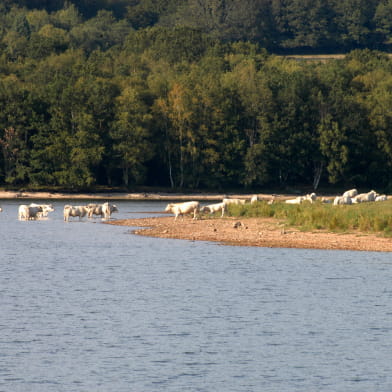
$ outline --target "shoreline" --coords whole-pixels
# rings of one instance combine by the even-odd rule
[[[104,223],[115,225],[132,227],[131,233],[133,234],[151,237],[197,241],[216,242],[223,245],[260,247],[335,250],[363,251],[378,252],[392,252],[392,239],[366,233],[335,233],[323,231],[303,232],[295,228],[287,228],[278,221],[272,218],[209,218],[198,220],[193,220],[187,217],[176,221],[171,217],[162,217],[127,219],[116,220]]]
[[[226,193],[222,194],[214,193],[191,193],[187,194],[181,193],[155,192],[135,192],[131,193],[109,192],[73,193],[52,192],[14,191],[0,191],[0,200],[35,200],[39,199],[46,200],[92,200],[145,201],[166,201],[170,202],[183,201],[188,201],[192,200],[202,202],[220,202],[224,198],[236,198],[243,199],[250,201],[253,195],[257,195],[258,200],[271,201],[272,199],[276,201],[283,201],[298,196],[298,194],[254,193],[245,194],[235,193]],[[334,195],[325,195],[324,198],[333,200]]]
[[[24,199],[28,200],[33,199],[46,199],[61,200],[65,199],[86,200],[90,199],[123,200],[157,201],[191,200],[204,201],[210,201],[221,200],[229,195],[224,194],[192,193],[194,194],[171,193],[145,193],[141,192],[129,193],[118,193],[114,192],[96,193],[77,193],[45,192],[34,192],[12,191],[0,191],[0,200],[17,199]],[[251,199],[252,194],[230,194],[230,197],[243,198]],[[265,194],[266,195],[258,194],[268,200],[272,196]]]
[[[104,223],[133,227],[132,233],[139,235],[161,238],[169,238],[196,241],[215,242],[226,245],[279,248],[289,248],[362,251],[392,252],[392,239],[378,236],[372,233],[355,232],[351,233],[337,233],[322,231],[303,232],[295,228],[287,228],[280,222],[272,218],[204,218],[200,220],[193,220],[187,217],[176,221],[171,217],[144,218],[115,220]],[[48,192],[34,192],[0,191],[0,200],[35,200],[39,199],[48,200],[94,200],[175,201],[194,200],[206,202],[220,200],[225,197],[236,197],[250,200],[252,194],[206,194],[146,193],[81,193],[75,194]],[[259,199],[271,200],[272,196],[276,200],[283,200],[293,196],[285,195],[258,194]]]

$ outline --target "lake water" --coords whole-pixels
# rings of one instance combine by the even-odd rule
[[[58,202],[47,220],[23,222],[17,221],[17,201],[2,201],[4,212],[0,214],[0,391],[4,392],[167,391],[243,392],[264,391],[290,392],[297,391],[365,392],[392,391],[392,258],[390,253],[232,247],[209,243],[139,237],[129,233],[130,228],[102,224],[99,219],[67,222],[62,221],[62,207],[67,202]],[[145,216],[144,212],[162,211],[166,203],[154,202],[117,202],[120,211],[114,218]]]

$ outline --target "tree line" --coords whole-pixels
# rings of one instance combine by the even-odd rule
[[[54,10],[9,6],[6,1],[0,10],[0,184],[12,186],[57,186],[69,189],[83,189],[100,185],[133,187],[139,185],[192,189],[209,189],[285,187],[301,184],[316,189],[320,186],[347,185],[392,190],[392,125],[392,62],[386,54],[368,49],[354,49],[344,59],[325,62],[295,61],[269,52],[256,43],[248,41],[227,41],[192,26],[167,26],[157,23],[153,26],[134,28],[129,20],[130,6],[124,8],[127,18],[116,17],[111,9],[102,9],[87,19],[72,2]],[[162,9],[166,12],[170,7],[167,1]]]
[[[3,0],[0,5],[1,25],[0,34],[3,38],[3,43],[9,46],[11,37],[7,32],[17,33],[42,44],[51,45],[43,39],[56,40],[59,46],[78,46],[84,40],[83,46],[108,45],[107,37],[121,39],[122,29],[128,27],[137,30],[155,26],[171,28],[185,27],[195,29],[214,38],[227,42],[240,41],[248,41],[256,43],[272,52],[304,51],[345,52],[359,48],[384,49],[390,47],[392,36],[392,0],[386,0],[93,0]],[[116,19],[117,23],[111,22],[112,32],[106,31],[101,35],[97,26],[102,25],[103,11],[109,13]],[[41,28],[51,24],[52,30],[47,27],[41,32]]]

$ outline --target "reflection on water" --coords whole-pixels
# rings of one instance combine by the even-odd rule
[[[17,202],[2,202],[4,211],[0,216],[1,247],[0,252],[0,391],[212,391],[216,392],[269,391],[392,391],[391,367],[392,359],[391,256],[387,253],[378,253],[231,247],[214,244],[140,237],[128,234],[129,228],[101,224],[100,219],[62,222],[62,207],[65,203],[55,203],[56,211],[45,221],[17,222]],[[120,211],[114,218],[143,216],[142,211],[163,211],[165,203],[149,202],[118,202]]]

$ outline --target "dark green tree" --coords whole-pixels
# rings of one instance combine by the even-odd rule
[[[110,135],[113,140],[113,151],[117,162],[122,172],[122,184],[128,187],[132,181],[133,184],[144,182],[146,175],[146,163],[153,157],[153,146],[150,133],[152,116],[149,112],[149,108],[141,97],[140,93],[134,88],[129,87],[125,89],[116,101],[116,107],[115,120],[112,125],[112,129]]]

